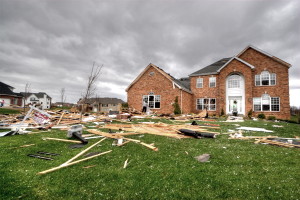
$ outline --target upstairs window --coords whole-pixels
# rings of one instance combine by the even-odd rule
[[[267,71],[262,71],[261,74],[255,75],[255,85],[257,86],[261,86],[276,85],[276,74],[274,73],[270,73]]]
[[[196,88],[203,88],[203,78],[198,78],[196,84]]]
[[[238,75],[231,75],[228,79],[228,88],[240,88],[241,86],[241,77]]]
[[[280,101],[279,97],[271,97],[267,94],[263,94],[262,97],[259,97],[253,98],[253,110],[256,111],[280,111]]]
[[[209,87],[216,87],[216,77],[210,77],[209,80]]]

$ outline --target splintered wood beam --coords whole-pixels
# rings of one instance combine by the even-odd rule
[[[85,153],[95,146],[102,142],[102,141],[106,139],[105,136],[104,138],[92,145],[87,148],[76,155],[75,156],[64,163],[61,165],[68,165],[66,164],[70,163]]]
[[[123,137],[121,136],[116,134],[112,134],[103,132],[96,129],[87,129],[88,132],[95,134],[104,136],[108,138],[118,139]]]
[[[65,165],[61,165],[57,167],[52,168],[38,173],[36,173],[40,175],[45,174],[58,170],[62,168],[68,167],[75,164],[91,159],[97,157],[111,152],[113,150],[108,150],[110,151],[103,152],[99,154],[96,154],[96,155],[85,158],[69,163]]]
[[[58,124],[60,123],[62,119],[64,114],[66,113],[64,112],[63,112],[60,117],[60,118],[57,123],[56,125],[60,125]]]

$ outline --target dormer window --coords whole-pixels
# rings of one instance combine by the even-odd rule
[[[274,73],[270,73],[267,71],[262,71],[261,74],[255,75],[255,85],[257,86],[261,86],[276,85],[276,74]]]

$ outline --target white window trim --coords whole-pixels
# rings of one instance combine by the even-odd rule
[[[203,88],[203,78],[197,78],[196,84],[196,88]],[[199,87],[199,84],[201,84],[201,87]]]
[[[276,86],[277,82],[277,77],[276,73],[270,73],[271,72],[264,70],[266,71],[262,71],[260,74],[256,74],[254,77],[255,86],[264,86],[262,87],[267,86]],[[268,77],[269,83],[269,85],[262,85],[262,80],[261,76],[262,72],[268,72],[268,75],[269,79]],[[273,74],[275,75],[275,83],[273,84],[271,84],[271,80],[273,80],[271,78]],[[259,78],[259,85],[257,85],[256,80],[256,76],[260,77]]]
[[[204,104],[204,99],[208,99],[208,105],[207,103],[208,107],[207,111],[216,111],[217,103],[216,102],[216,98],[199,98],[197,99],[196,100],[196,110],[200,110],[202,109],[198,109],[198,99],[202,100],[203,106]],[[210,104],[210,100],[213,99],[215,99],[215,104]],[[215,109],[213,110],[210,109],[210,105],[215,105]],[[204,110],[203,108],[202,110]]]
[[[209,77],[209,87],[211,88],[216,87],[216,77]],[[214,86],[211,86],[211,83],[214,83]],[[213,80],[215,81],[212,81]]]
[[[161,95],[157,95],[151,94],[149,95],[143,95],[142,100],[142,104],[143,102],[145,97],[147,97],[148,98],[147,102],[147,106],[151,109],[161,109],[161,99]],[[154,102],[153,100],[154,104],[154,107],[152,108],[149,107],[149,100],[149,96],[154,96]],[[155,107],[155,102],[159,102],[160,102],[160,107],[158,108]],[[159,97],[159,101],[157,99],[157,97]]]
[[[281,109],[280,104],[280,97],[271,97],[270,95],[269,99],[270,103],[269,106],[270,104],[270,110],[268,111],[263,111],[262,108],[263,104],[262,101],[262,97],[254,97],[253,100],[253,109],[252,107],[254,113],[255,112],[280,112]],[[271,110],[272,106],[272,103],[271,98],[278,98],[279,100],[279,110],[277,111],[273,111]],[[261,110],[260,111],[256,111],[254,108],[254,98],[260,98],[260,102]]]

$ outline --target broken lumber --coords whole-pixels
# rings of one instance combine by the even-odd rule
[[[283,142],[274,141],[272,140],[262,139],[260,140],[259,140],[255,143],[268,143],[268,144],[280,146],[285,147],[294,148],[292,147],[300,148],[300,145],[291,144]]]
[[[81,141],[73,140],[62,139],[58,138],[53,138],[48,137],[44,138],[41,139],[45,140],[52,140],[66,142],[75,143],[79,143],[77,144],[81,143],[79,144],[83,143]]]
[[[104,136],[110,138],[119,139],[117,138],[122,138],[122,136],[116,134],[112,134],[103,132],[96,129],[87,129],[88,132],[95,134]]]
[[[107,138],[104,138],[99,141],[90,146],[76,155],[72,158],[67,161],[60,166],[65,165],[66,165],[70,163],[71,162],[85,153],[92,148],[100,143]]]
[[[58,121],[56,125],[60,125],[58,124],[60,123],[62,119],[64,114],[66,113],[64,112],[62,112],[62,113],[59,120]]]
[[[96,154],[96,155],[85,158],[69,163],[65,165],[61,165],[57,167],[52,168],[38,173],[40,175],[49,173],[60,169],[63,168],[79,163],[93,158],[106,154],[111,152],[113,150],[108,150],[110,151],[103,152],[99,154]]]

